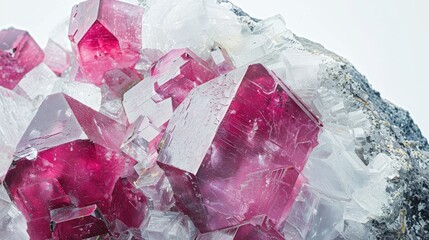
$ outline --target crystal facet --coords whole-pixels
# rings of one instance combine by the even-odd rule
[[[141,20],[143,13],[143,8],[115,0],[88,0],[77,5],[73,8],[70,22],[69,37],[72,42],[73,50],[79,64],[79,70],[84,78],[75,80],[88,81],[98,85],[102,84],[103,74],[112,69],[133,67],[139,59],[139,51],[141,47]]]
[[[177,110],[179,114],[174,115],[166,131],[158,161],[160,166],[165,170],[175,193],[178,207],[192,218],[198,228],[203,232],[229,227],[261,214],[267,215],[274,221],[278,221],[287,203],[299,173],[302,169],[312,148],[317,145],[318,126],[297,103],[288,90],[281,86],[278,79],[267,71],[262,65],[253,65],[237,70],[202,85],[193,91]]]
[[[29,34],[25,31],[10,28],[5,30],[0,30],[0,86],[10,89],[12,89],[17,85],[24,75],[43,61],[44,57],[43,51]]]

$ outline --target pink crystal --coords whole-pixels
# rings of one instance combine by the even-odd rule
[[[173,109],[177,108],[179,104],[183,101],[191,90],[197,86],[202,84],[216,77],[218,75],[209,67],[208,63],[201,59],[190,50],[186,48],[187,49],[180,49],[172,50],[155,63],[154,64],[151,70],[151,76],[159,76],[155,84],[155,90],[161,97],[161,99],[172,98]]]
[[[45,54],[45,57],[44,62],[53,72],[59,76],[61,76],[70,66],[70,53],[59,45],[51,40],[49,40],[47,45],[44,50]]]
[[[0,31],[0,86],[10,89],[12,89],[16,86],[26,73],[27,73],[42,62],[44,58],[44,53],[31,36],[25,31],[24,31],[11,28]]]
[[[72,206],[59,209],[51,211],[51,230],[53,231],[53,235],[54,239],[74,239],[78,240],[102,235],[108,233],[108,230],[106,224],[103,220],[101,214],[97,208],[97,205],[93,204],[82,208],[77,208]]]
[[[11,197],[28,220],[29,233],[37,239],[44,239],[49,234],[50,210],[52,216],[60,214],[52,214],[52,210],[64,206],[73,206],[84,209],[95,203],[102,213],[108,215],[113,225],[117,218],[131,227],[135,227],[144,217],[144,211],[146,204],[146,200],[143,194],[137,191],[129,184],[122,185],[122,180],[118,182],[119,177],[131,175],[127,166],[131,160],[120,153],[114,152],[87,140],[77,140],[39,153],[37,158],[33,161],[22,159],[8,172],[5,182],[10,192]],[[73,213],[69,216],[65,214],[64,226],[59,229],[74,227],[69,224],[91,224],[91,220],[75,220]],[[130,211],[132,206],[139,209],[137,211]],[[53,216],[52,221],[57,221]],[[63,230],[58,230],[62,235]],[[112,199],[117,202],[112,203]],[[127,207],[122,209],[122,205]],[[100,231],[95,228],[95,232]],[[98,223],[93,222],[96,226]],[[79,209],[71,212],[79,211]]]
[[[73,50],[79,63],[81,74],[86,79],[76,79],[82,81],[89,81],[97,85],[101,84],[104,73],[112,69],[133,67],[139,59],[139,51],[141,47],[141,25],[143,12],[143,8],[116,0],[88,0],[77,5],[73,8],[70,22],[69,37],[72,42]]]
[[[257,64],[242,68],[204,84],[194,90],[178,108],[169,125],[164,136],[162,148],[158,158],[159,164],[165,171],[174,191],[178,207],[190,216],[200,231],[205,232],[233,226],[249,220],[254,216],[265,215],[277,223],[289,200],[299,173],[303,168],[312,149],[316,146],[319,127],[301,104],[279,80],[261,65]]]

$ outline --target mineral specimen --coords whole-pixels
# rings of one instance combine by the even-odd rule
[[[70,20],[60,24],[51,34],[46,48],[41,50],[27,32],[10,28],[0,33],[0,239],[101,239],[254,240],[347,239],[425,239],[429,235],[428,144],[405,112],[382,100],[361,75],[344,59],[305,39],[293,35],[280,15],[261,20],[252,18],[226,0],[87,0],[72,8]]]

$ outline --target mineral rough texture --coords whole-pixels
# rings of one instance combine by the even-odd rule
[[[11,28],[0,31],[0,239],[97,239],[202,240],[405,239],[427,239],[429,235],[429,145],[407,112],[382,99],[363,76],[347,61],[317,44],[293,34],[280,15],[261,20],[253,18],[226,0],[87,0],[72,8],[70,18],[52,31],[47,46],[42,50],[27,32]]]

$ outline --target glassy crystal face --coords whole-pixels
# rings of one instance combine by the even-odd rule
[[[122,154],[107,149],[88,140],[77,140],[40,152],[35,160],[22,159],[8,172],[5,182],[13,200],[26,217],[30,236],[36,239],[44,239],[52,237],[77,239],[96,236],[109,233],[108,228],[114,233],[138,227],[143,221],[147,207],[145,196],[131,185],[126,179],[121,179],[122,176],[127,176],[128,165],[131,160]]]
[[[44,50],[45,54],[45,57],[44,62],[53,72],[59,76],[61,76],[70,66],[70,61],[71,61],[69,52],[58,44],[51,40],[49,40],[47,45]]]
[[[169,98],[172,99],[173,108],[175,110],[193,88],[216,77],[217,75],[208,65],[205,61],[200,58],[188,49],[178,49],[171,51],[154,64],[151,70],[151,76],[155,77],[157,76],[155,83],[155,90],[162,100]]]
[[[102,78],[107,71],[118,68],[129,68],[134,66],[139,59],[139,51],[141,47],[141,21],[143,13],[143,8],[116,0],[88,0],[77,5],[73,8],[70,22],[69,37],[72,43],[74,53],[80,66],[75,66],[74,71],[79,72],[76,80],[91,82],[98,85],[102,84]]]
[[[0,31],[0,86],[10,89],[12,89],[16,86],[26,73],[27,73],[42,62],[44,58],[44,53],[31,36],[26,31],[11,28]]]
[[[279,80],[261,65],[257,64],[237,70],[209,82],[195,89],[176,111],[167,128],[158,160],[159,164],[165,171],[172,185],[179,208],[190,216],[200,231],[205,232],[232,226],[260,215],[265,215],[277,222],[291,197],[291,193],[299,173],[305,164],[309,154],[316,145],[319,127],[286,89],[279,84]]]
[[[275,225],[272,221],[265,217],[258,217],[250,220],[250,221],[237,226],[212,232],[205,233],[198,236],[196,240],[214,240],[218,239],[229,240],[240,240],[244,239],[257,240],[284,240],[283,236],[275,229]]]

